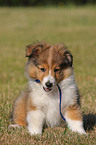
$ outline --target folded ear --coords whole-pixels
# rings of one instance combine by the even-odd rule
[[[32,57],[30,58],[38,56],[39,52],[41,52],[41,50],[43,47],[43,45],[39,43],[32,45],[28,45],[26,51],[26,57]]]
[[[55,46],[57,50],[58,54],[59,52],[60,54],[62,57],[61,56],[62,60],[62,61],[60,65],[61,68],[72,67],[73,61],[73,57],[71,53],[67,48],[65,45],[61,44],[56,44]]]
[[[69,52],[66,48],[65,51],[63,55],[64,55],[64,60],[66,65],[68,65],[72,67],[73,63],[73,57],[71,53],[70,54],[70,50]]]

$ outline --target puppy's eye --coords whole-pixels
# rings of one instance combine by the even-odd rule
[[[41,71],[44,72],[47,70],[44,68],[40,68]]]
[[[55,67],[54,72],[57,72],[61,69],[56,69]]]

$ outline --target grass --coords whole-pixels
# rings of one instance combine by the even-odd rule
[[[65,7],[59,8],[61,7],[39,8],[0,8],[0,144],[5,145],[10,144],[50,144],[54,145],[58,144],[71,145],[69,144],[76,145],[78,144],[83,145],[96,145],[96,6],[88,6],[86,7]],[[25,57],[25,46],[38,40],[40,41],[43,40],[51,44],[58,43],[65,43],[68,47],[72,53],[74,57],[74,69],[76,77],[76,81],[78,85],[80,92],[81,96],[81,106],[83,114],[84,121],[84,125],[88,136],[81,136],[77,134],[72,132],[66,128],[61,128],[57,127],[52,129],[50,128],[45,129],[42,135],[34,136],[30,136],[26,128],[17,129],[7,128],[11,123],[9,119],[15,99],[19,94],[22,89],[24,89],[27,83],[27,80],[24,75],[24,67],[27,60]]]

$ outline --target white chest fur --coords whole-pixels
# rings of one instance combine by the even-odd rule
[[[32,99],[32,101],[35,105],[37,108],[38,109],[42,110],[42,111],[45,115],[45,120],[48,126],[49,124],[51,127],[55,126],[60,122],[59,119],[60,121],[59,108],[59,94],[58,90],[56,86],[54,87],[53,91],[49,92],[45,92],[43,89],[43,88],[41,84],[38,84],[34,82],[32,83],[30,83],[30,84],[32,91],[30,94]]]
[[[59,125],[61,118],[59,111],[59,102],[60,100],[59,91],[56,85],[51,92],[45,92],[43,89],[42,85],[32,81],[29,81],[29,86],[31,91],[30,95],[33,103],[37,108],[38,109],[43,111],[41,112],[43,112],[45,116],[45,120],[48,126],[49,124],[51,127]],[[74,100],[76,96],[75,94],[76,90],[76,85],[74,80],[74,76],[73,75],[71,76],[67,79],[62,81],[59,85],[61,89],[62,93],[62,110],[64,110],[66,107],[72,104],[73,104]],[[63,111],[63,115],[64,115],[64,111]]]

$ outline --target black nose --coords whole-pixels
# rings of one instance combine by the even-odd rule
[[[48,82],[47,81],[46,85],[49,89],[50,88],[52,87],[52,83]]]

